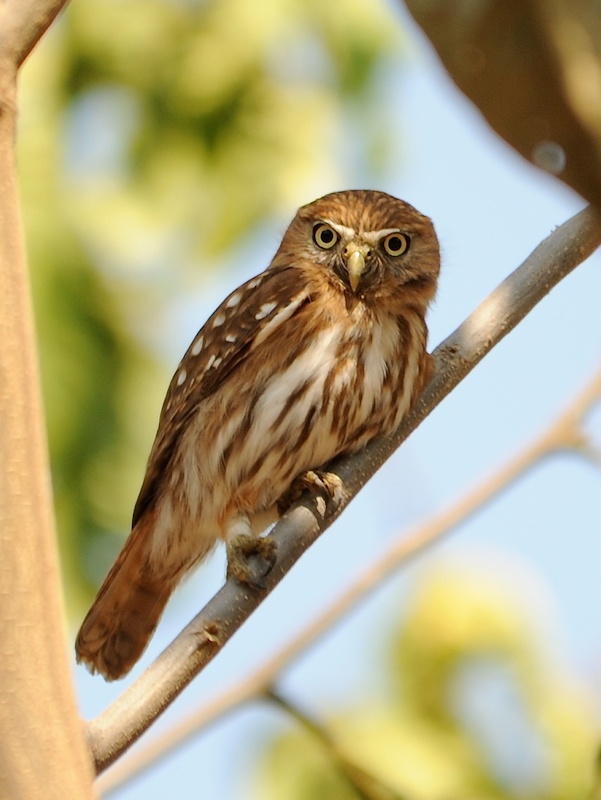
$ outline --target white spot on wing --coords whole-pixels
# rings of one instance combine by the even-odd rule
[[[222,357],[218,357],[213,361],[212,366],[213,368],[217,368],[222,362]]]
[[[185,382],[187,375],[186,369],[182,369],[179,373],[177,377],[177,385],[180,386]]]
[[[232,343],[236,342],[237,338],[236,335],[232,334],[227,334],[225,337],[225,341],[229,343]]]
[[[226,304],[225,304],[227,308],[232,308],[238,305],[240,301],[242,296],[240,292],[236,292],[227,300]]]
[[[268,316],[277,306],[277,302],[271,301],[272,302],[265,303],[261,306],[255,317],[256,320],[261,320]]]
[[[225,314],[221,313],[219,313],[214,319],[212,324],[214,328],[221,326],[225,321]]]
[[[212,355],[211,355],[207,363],[206,368],[206,369],[210,369],[215,361],[216,357],[214,354]]]
[[[276,329],[293,315],[298,308],[306,299],[306,293],[302,292],[276,314],[262,329],[255,338],[253,345],[253,349],[267,338]]]
[[[204,337],[200,336],[194,343],[191,349],[191,354],[196,357],[201,351],[203,347],[204,341]]]
[[[253,289],[257,287],[261,282],[264,276],[260,275],[251,280],[246,286],[247,289]]]

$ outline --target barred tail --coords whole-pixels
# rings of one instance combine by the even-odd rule
[[[91,673],[100,672],[108,681],[120,678],[128,672],[140,657],[147,645],[157,625],[163,610],[177,582],[173,577],[167,578],[149,567],[148,552],[151,538],[148,517],[143,517],[134,528],[112,568],[105,579],[91,608],[84,620],[77,636],[75,648],[78,662],[83,662]]]

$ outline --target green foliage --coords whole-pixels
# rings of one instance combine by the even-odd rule
[[[328,734],[300,731],[280,736],[268,746],[263,762],[257,796],[265,800],[345,800],[358,797],[380,798],[382,791],[366,792],[363,784],[358,791],[339,764],[351,764],[406,800],[507,800],[527,797],[531,800],[568,800],[587,796],[593,780],[592,771],[598,728],[591,704],[558,669],[553,656],[522,604],[516,601],[516,591],[470,571],[438,568],[426,577],[410,599],[402,625],[393,638],[387,696],[347,710],[326,722]],[[336,743],[335,759],[323,741]]]
[[[344,15],[322,3],[304,3],[299,0],[271,0],[258,6],[241,0],[184,3],[135,0],[128,2],[98,2],[72,5],[63,37],[66,59],[64,82],[71,102],[93,96],[101,90],[117,119],[125,117],[121,155],[114,167],[104,171],[100,193],[97,178],[83,188],[90,203],[84,227],[103,249],[107,247],[106,227],[121,232],[107,241],[119,250],[137,250],[136,237],[185,228],[199,249],[188,254],[194,263],[196,256],[220,253],[259,221],[299,195],[319,170],[328,169],[336,176],[336,130],[349,103],[368,94],[376,66],[390,40],[382,11],[363,0],[348,3]]]
[[[60,538],[69,599],[85,601],[104,574],[127,528],[166,383],[148,346],[169,339],[166,310],[177,295],[195,284],[203,270],[227,261],[228,252],[265,217],[290,210],[313,195],[353,181],[342,176],[350,120],[355,149],[359,133],[363,163],[380,148],[382,138],[373,91],[382,59],[395,48],[386,9],[366,0],[347,0],[343,14],[336,5],[298,0],[176,2],[171,0],[91,0],[72,4],[26,64],[22,81],[22,105],[19,153],[26,224],[32,270]]]

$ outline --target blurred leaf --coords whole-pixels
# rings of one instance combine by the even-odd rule
[[[597,0],[477,0],[473,2],[449,2],[445,0],[406,0],[407,7],[430,39],[448,72],[461,90],[476,104],[492,127],[525,158],[559,177],[601,210],[601,13]]]
[[[106,225],[120,213],[114,199],[127,196],[130,207],[145,210],[146,219],[128,216],[131,244],[148,228],[177,226],[192,231],[198,251],[190,256],[219,253],[263,218],[300,193],[304,182],[330,162],[332,178],[336,172],[333,136],[346,103],[369,89],[376,65],[393,42],[383,9],[364,0],[350,1],[344,15],[319,3],[308,4],[295,0],[272,0],[261,5],[261,12],[243,0],[186,4],[143,0],[122,3],[98,0],[92,4],[74,4],[66,18],[67,64],[65,80],[72,98],[80,98],[103,87],[127,88],[137,121],[128,131],[127,174],[121,168],[109,184],[110,172],[104,171],[104,191],[98,194],[96,177],[87,185],[84,174],[81,188],[92,193],[85,231],[103,244]]]

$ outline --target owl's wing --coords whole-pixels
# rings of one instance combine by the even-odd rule
[[[133,526],[152,503],[162,476],[168,465],[179,437],[201,401],[223,385],[238,366],[255,348],[272,335],[304,305],[311,300],[308,288],[300,278],[298,267],[282,265],[270,268],[242,285],[227,297],[202,327],[188,349],[171,382],[161,412],[157,435],[149,457],[146,473],[133,514]]]

